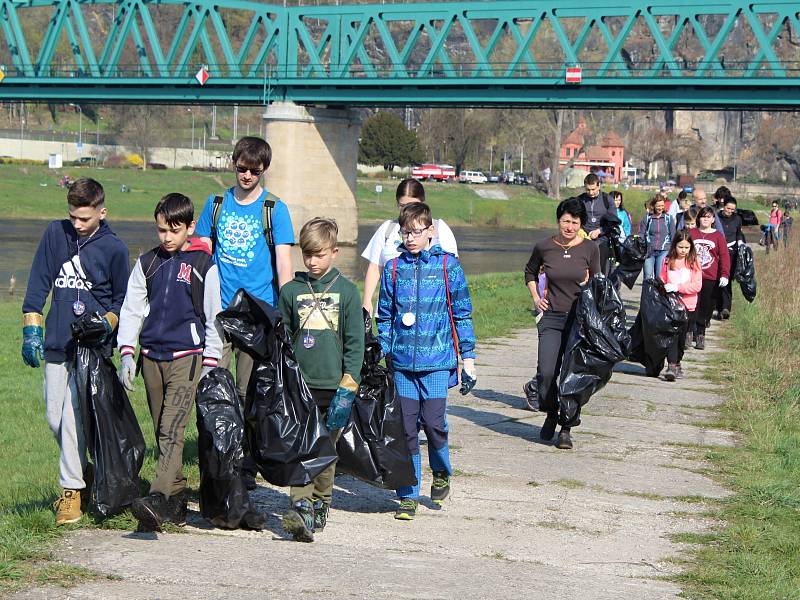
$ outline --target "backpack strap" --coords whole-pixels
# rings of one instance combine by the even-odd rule
[[[457,361],[459,354],[456,327],[454,321],[448,275],[447,272],[447,262],[448,254],[444,255],[443,265],[444,277],[448,310],[452,333],[455,355]]]
[[[199,251],[190,253],[190,258],[192,265],[191,288],[191,295],[193,307],[196,314],[204,327],[206,323],[205,306],[204,308],[205,277],[211,265],[211,256],[205,252]]]
[[[224,200],[224,196],[216,195],[213,200],[212,215],[212,226],[211,230],[212,252],[213,253],[215,249],[217,241],[217,228],[222,206]]]
[[[262,208],[262,223],[264,235],[270,254],[273,279],[273,286],[277,298],[279,288],[276,251],[276,247],[273,232],[273,211],[276,204],[280,198],[267,191]]]

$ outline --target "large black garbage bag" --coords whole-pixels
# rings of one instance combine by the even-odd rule
[[[631,290],[643,268],[645,259],[647,255],[647,244],[644,238],[632,235],[627,237],[623,243],[619,245],[619,264],[610,276],[611,281],[620,281],[626,285]]]
[[[290,339],[277,310],[240,289],[235,295],[227,310],[217,316],[233,346],[253,356],[255,362],[247,389],[245,413],[246,434],[252,457],[264,478],[272,484],[282,486],[301,486],[307,484],[337,459],[335,448],[315,403],[299,369]]]
[[[391,489],[415,485],[416,479],[413,463],[405,438],[401,403],[395,393],[392,372],[379,364],[382,357],[381,346],[371,331],[371,316],[364,310],[366,340],[364,361],[361,372],[361,384],[357,393],[350,420],[337,443],[338,462],[337,471],[349,474],[375,486]]]
[[[255,510],[250,501],[246,487],[241,478],[241,470],[244,457],[243,444],[245,433],[244,422],[233,377],[227,369],[215,368],[199,382],[197,392],[197,413],[198,447],[200,474],[200,513],[216,527],[231,529],[242,527],[253,529],[262,529],[267,519]]]
[[[599,274],[592,277],[582,291],[577,301],[575,317],[565,351],[559,376],[559,402],[562,419],[571,422],[575,420],[581,406],[585,405],[593,394],[600,390],[610,380],[614,366],[626,358],[630,338],[626,328],[626,316],[624,304],[613,284],[609,279]]]
[[[666,292],[663,282],[657,279],[647,279],[643,285],[640,309],[635,322],[630,331],[630,343],[628,351],[628,359],[642,364],[645,368],[648,376],[657,377],[663,368],[669,348],[678,335],[685,335],[685,329],[688,319],[686,308],[678,294]]]
[[[734,276],[735,280],[740,283],[740,287],[743,295],[748,302],[753,302],[756,296],[756,284],[754,260],[752,249],[748,246],[744,244],[737,244]]]
[[[105,332],[101,314],[93,313],[85,316],[71,325],[76,346],[75,383],[80,401],[83,424],[87,446],[95,468],[93,495],[96,508],[103,516],[113,515],[131,504],[140,494],[139,473],[143,463],[145,448],[145,442],[135,414],[124,389],[117,377],[115,366],[109,358],[104,356],[98,345]]]

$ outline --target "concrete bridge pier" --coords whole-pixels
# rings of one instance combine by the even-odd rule
[[[288,102],[275,102],[268,107],[263,116],[266,123],[266,138],[273,150],[272,163],[267,173],[266,184],[269,190],[284,200],[290,208],[296,234],[306,221],[316,216],[336,218],[339,229],[339,242],[355,244],[357,237],[356,177],[357,171],[358,147],[361,122],[356,112],[350,109],[340,109],[307,107]]]

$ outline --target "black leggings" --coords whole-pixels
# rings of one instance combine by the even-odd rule
[[[707,321],[711,318],[716,302],[715,297],[718,286],[718,280],[703,279],[702,286],[698,299],[698,304],[696,310],[696,319],[694,331],[696,335],[705,335]]]
[[[667,357],[670,364],[679,364],[683,357],[685,350],[686,338],[687,332],[691,332],[694,330],[697,310],[688,312],[688,321],[686,327],[683,328],[677,336],[671,347],[669,348]]]
[[[558,378],[565,349],[574,318],[574,311],[569,313],[550,311],[546,311],[538,324],[538,352],[537,373],[539,405],[541,411],[551,414],[555,414],[559,412],[558,389]],[[559,421],[562,425],[570,427],[579,423],[580,406],[574,419],[570,419],[569,423]]]

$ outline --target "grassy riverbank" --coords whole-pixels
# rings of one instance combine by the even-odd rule
[[[739,295],[727,333],[727,351],[719,357],[714,376],[726,386],[727,401],[722,408],[720,425],[741,433],[740,443],[735,448],[714,450],[708,456],[734,493],[711,515],[722,520],[722,527],[700,538],[693,565],[682,578],[693,598],[772,600],[800,598],[800,291],[800,247],[795,239],[789,251],[782,249],[767,256],[757,247],[758,296],[754,304],[748,306]]]
[[[0,445],[4,450],[0,468],[0,565],[0,594],[29,585],[49,582],[63,584],[93,576],[93,574],[52,561],[58,556],[58,544],[63,532],[78,528],[107,527],[133,529],[133,521],[125,514],[103,523],[86,516],[77,525],[55,528],[51,504],[59,492],[56,478],[58,458],[57,447],[45,421],[42,397],[42,371],[23,367],[19,354],[21,341],[20,310],[21,299],[0,301],[0,370],[3,374],[3,385],[0,389]],[[474,306],[476,332],[479,339],[502,336],[514,329],[534,324],[529,311],[530,301],[520,273],[472,276],[470,282]],[[130,396],[149,445],[142,476],[148,482],[154,471],[152,427],[141,380],[137,380],[137,390]],[[187,449],[184,464],[190,487],[196,491],[199,481],[196,450],[197,433],[193,417],[187,430]]]

